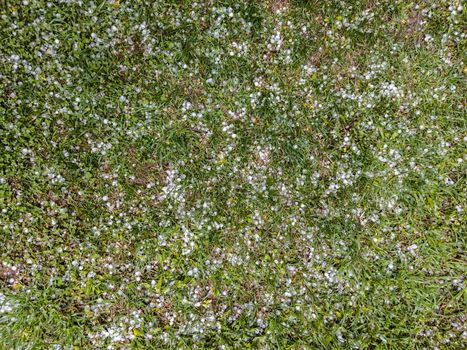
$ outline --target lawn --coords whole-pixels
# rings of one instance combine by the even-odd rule
[[[427,349],[466,349],[467,340],[466,236],[467,216],[466,12],[459,0],[352,0],[201,0],[197,1],[135,0],[0,0],[0,349]]]

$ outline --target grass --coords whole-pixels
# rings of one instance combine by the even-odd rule
[[[460,349],[465,347],[466,204],[465,14],[459,1],[416,1],[386,0],[334,1],[53,1],[2,1],[0,28],[0,349],[245,349]]]

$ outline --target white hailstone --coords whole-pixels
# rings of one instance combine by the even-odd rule
[[[455,182],[450,178],[448,177],[447,176],[444,180],[445,185],[450,186],[454,185]]]

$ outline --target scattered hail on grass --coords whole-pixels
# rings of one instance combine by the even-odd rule
[[[467,127],[465,113],[465,13],[459,0],[417,1],[392,0],[320,1],[223,1],[14,0],[3,2],[0,20],[0,200],[0,349],[163,349],[246,349],[462,349],[467,341],[465,267]]]

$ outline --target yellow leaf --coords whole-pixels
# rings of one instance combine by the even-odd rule
[[[134,336],[138,337],[143,336],[144,332],[143,334],[143,331],[137,328],[134,328],[133,331]]]

